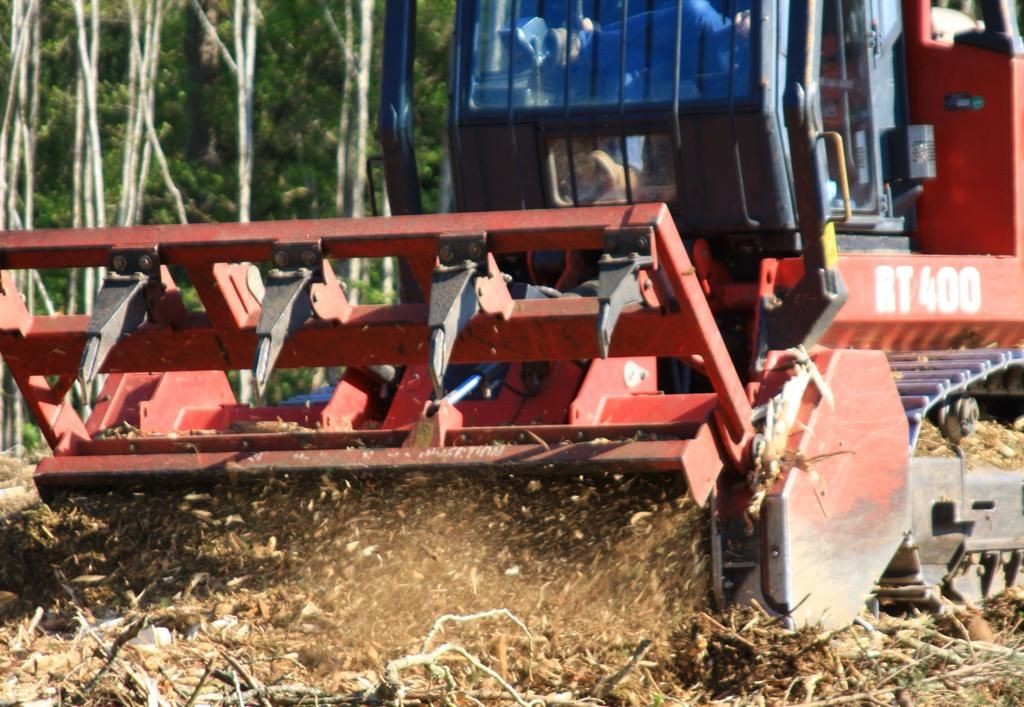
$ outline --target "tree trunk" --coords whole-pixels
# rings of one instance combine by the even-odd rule
[[[233,18],[237,88],[238,135],[239,221],[247,224],[251,218],[251,188],[253,165],[253,85],[254,79],[257,9],[255,0],[235,0]]]
[[[0,133],[0,229],[31,229],[34,225],[34,201],[36,140],[39,118],[39,79],[41,58],[38,0],[14,0],[10,5],[11,32],[9,45],[11,58]],[[25,407],[12,378],[0,364],[0,451],[24,452]],[[38,273],[13,273],[13,286],[24,294],[29,312],[34,310],[35,290],[32,286],[32,276],[38,277]]]
[[[156,157],[164,183],[174,202],[179,222],[186,223],[187,218],[182,197],[170,173],[168,164],[154,127],[155,91],[160,55],[160,43],[164,10],[164,0],[145,0],[144,32],[139,32],[137,12],[134,8],[135,0],[128,0],[130,11],[135,14],[135,26],[132,31],[129,80],[137,81],[128,92],[135,100],[134,107],[130,107],[128,125],[131,129],[125,147],[122,181],[122,209],[121,224],[126,225],[141,222],[144,195],[152,159]]]
[[[356,110],[357,114],[355,172],[352,189],[352,216],[357,217],[365,216],[366,162],[369,128],[369,91],[372,62],[373,18],[374,0],[360,0],[360,38],[358,71],[356,85]]]
[[[102,155],[102,145],[99,128],[98,107],[98,84],[100,41],[100,0],[91,0],[89,22],[87,27],[83,0],[72,0],[77,27],[77,51],[83,86],[86,148],[84,196],[86,203],[86,227],[106,227],[105,194]],[[102,278],[102,268],[86,268],[84,282],[84,302],[86,315],[91,313],[97,285]],[[86,391],[86,403],[92,399],[94,391],[99,390],[103,382],[102,377],[98,376],[91,390]]]
[[[256,0],[235,0],[235,15],[234,19],[238,93],[239,157],[239,222],[248,223],[251,218],[251,188],[253,169],[253,106],[257,11]],[[242,370],[239,377],[240,385],[240,399],[243,404],[250,403],[253,395],[252,371]]]
[[[253,98],[258,11],[256,0],[235,0],[233,14],[234,56],[230,53],[218,35],[216,29],[203,10],[200,0],[190,0],[195,16],[203,26],[208,37],[215,44],[220,55],[235,76],[237,91],[238,163],[239,194],[238,199],[238,222],[247,223],[251,217],[251,186],[253,166]],[[247,404],[252,398],[252,371],[242,370],[239,374],[239,401]]]
[[[213,168],[220,165],[216,135],[210,123],[206,109],[211,99],[211,86],[217,81],[219,74],[218,51],[217,41],[206,30],[197,13],[202,12],[214,28],[219,20],[217,5],[214,0],[199,0],[199,9],[193,4],[187,5],[184,47],[186,66],[185,95],[186,135],[186,155],[189,161],[200,161]]]
[[[359,49],[355,75],[355,125],[354,154],[352,148],[353,140],[347,135],[343,138],[346,146],[346,204],[345,215],[358,218],[365,215],[365,195],[367,179],[366,168],[367,147],[369,131],[369,88],[372,63],[373,23],[374,0],[359,0],[360,21],[359,26]],[[343,276],[349,284],[349,299],[356,304],[360,298],[360,288],[364,282],[365,264],[359,259],[349,259],[344,267]],[[348,30],[353,26],[350,1],[346,0],[346,40],[352,37]]]
[[[343,16],[344,32],[339,29],[326,0],[320,0],[328,26],[342,55],[344,68],[342,78],[336,158],[336,179],[335,212],[339,217],[352,217],[354,208],[353,190],[356,156],[353,146],[354,126],[352,116],[355,109],[352,99],[352,91],[358,80],[358,58],[353,54],[354,36],[353,0],[343,0]],[[348,287],[347,295],[351,303],[359,303],[360,295],[357,285],[361,279],[362,261],[358,259],[347,259],[339,263],[338,269],[341,279]]]
[[[102,147],[99,130],[97,88],[99,59],[100,29],[99,0],[94,0],[91,4],[90,31],[86,30],[83,0],[73,0],[78,30],[77,40],[79,60],[83,75],[86,110],[89,162],[91,170],[92,194],[94,201],[94,217],[97,228],[106,226],[104,180],[102,166]]]
[[[443,144],[440,179],[438,202],[438,213],[450,213],[454,207],[454,193],[453,178],[450,157],[450,147],[446,136]]]
[[[141,112],[139,108],[139,76],[142,70],[140,66],[141,59],[136,49],[140,41],[141,23],[136,0],[126,0],[129,18],[129,68],[127,86],[127,116],[125,126],[125,137],[122,145],[121,190],[117,211],[117,223],[123,227],[133,224],[136,211],[136,192],[138,188],[138,164],[140,160],[140,149],[143,125]]]

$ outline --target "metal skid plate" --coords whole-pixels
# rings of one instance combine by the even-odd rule
[[[880,352],[815,349],[811,357],[821,375],[822,386],[810,385],[803,396],[793,430],[786,438],[781,475],[767,490],[756,519],[749,517],[750,492],[746,486],[719,484],[716,500],[716,570],[723,587],[723,600],[744,603],[756,602],[797,626],[813,622],[835,627],[849,622],[863,607],[874,586],[903,539],[910,522],[907,488],[908,455],[906,421],[884,354]],[[790,367],[784,357],[769,359],[763,395],[779,391]]]
[[[674,471],[683,473],[695,498],[704,501],[724,465],[738,466],[752,437],[750,405],[680,237],[663,205],[409,217],[1,233],[0,350],[54,453],[36,472],[39,485],[90,485],[178,473],[205,480],[224,472],[334,468],[418,469],[462,465],[544,470]],[[91,267],[108,264],[113,251],[151,252],[161,265],[185,271],[203,306],[170,325],[155,315],[116,331],[97,370],[108,377],[93,418],[79,418],[69,395],[92,324],[86,316],[39,317],[27,310],[8,271],[19,269]],[[601,252],[628,235],[644,237],[627,248],[623,287],[644,297],[584,296],[513,298],[509,281],[497,267],[502,258],[549,250]],[[230,393],[224,373],[256,366],[261,389],[271,368],[346,367],[344,378],[324,400],[309,398],[301,405],[239,405]],[[428,300],[423,304],[353,305],[333,275],[333,260],[402,256]],[[655,385],[659,358],[697,361],[714,388],[714,395],[671,394]],[[462,364],[473,372],[503,370],[509,385],[483,386],[495,399],[475,399],[463,383],[445,390],[446,371]],[[269,285],[261,287],[253,266],[238,263],[269,263],[274,269]],[[394,372],[386,382],[371,374],[384,365]],[[162,301],[152,301],[149,312],[161,312]]]

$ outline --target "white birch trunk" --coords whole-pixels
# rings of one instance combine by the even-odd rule
[[[355,171],[353,167],[355,152],[353,145],[353,124],[351,119],[354,109],[352,98],[353,88],[358,80],[358,59],[353,52],[354,36],[353,0],[343,0],[343,16],[344,32],[340,30],[326,0],[320,0],[328,26],[343,57],[344,67],[340,101],[336,163],[335,214],[340,217],[349,217],[353,215],[354,203],[352,188]],[[340,276],[348,288],[347,296],[352,303],[359,303],[360,293],[356,286],[361,279],[362,263],[359,259],[347,259],[339,263]]]
[[[97,96],[100,32],[99,0],[93,0],[91,6],[90,27],[86,27],[83,0],[73,0],[78,32],[77,45],[84,86],[87,136],[90,175],[92,184],[93,210],[94,223],[98,227],[106,226],[104,183],[102,167],[102,147],[99,129]]]
[[[355,147],[353,155],[351,140],[346,139],[346,162],[348,193],[346,199],[346,215],[358,218],[365,216],[366,164],[367,147],[369,132],[369,90],[373,40],[373,0],[359,0],[359,50],[355,68]],[[359,259],[347,260],[347,272],[342,272],[349,284],[349,299],[357,304],[361,294],[360,289],[365,283],[366,264]],[[350,4],[346,1],[346,36],[353,25]]]
[[[140,66],[141,60],[136,49],[139,43],[141,30],[141,21],[136,0],[126,0],[129,18],[129,67],[127,87],[127,114],[123,144],[121,190],[118,204],[117,223],[122,226],[132,225],[136,211],[135,194],[138,185],[137,164],[140,158],[139,152],[142,130],[142,116],[139,107],[140,97],[139,84]]]
[[[8,149],[13,121],[15,142],[18,138],[17,121],[13,120],[17,95],[18,77],[22,58],[25,54],[25,48],[21,43],[24,37],[22,21],[23,5],[22,0],[13,0],[10,5],[11,21],[11,32],[9,44],[11,48],[11,64],[7,87],[2,123],[0,127],[0,229],[6,229],[8,225],[7,217],[9,193],[16,191],[16,177],[9,181],[8,158]],[[10,381],[2,361],[0,359],[0,452],[10,449],[12,436],[9,427],[9,412],[6,404],[7,392],[14,389],[13,380]]]
[[[122,226],[141,222],[144,195],[152,161],[155,156],[165,186],[172,197],[179,222],[187,224],[187,217],[182,196],[172,177],[155,128],[155,90],[158,74],[161,34],[166,0],[146,0],[143,32],[136,30],[132,34],[130,65],[138,68],[133,77],[137,83],[129,93],[135,96],[136,104],[134,110],[129,112],[129,123],[132,127],[130,144],[126,145],[126,157],[122,167],[128,171],[122,177]],[[136,0],[128,0],[130,7]],[[141,48],[139,44],[140,36],[143,42]]]
[[[235,16],[234,20],[238,85],[239,155],[239,222],[248,223],[251,218],[251,191],[253,167],[253,107],[257,9],[255,0],[235,0]],[[240,399],[243,404],[250,403],[253,395],[252,372],[247,369],[240,371]]]
[[[446,137],[444,141],[444,148],[442,152],[442,156],[439,193],[439,202],[438,209],[439,213],[449,213],[453,210],[454,204],[454,193],[453,178],[450,157],[450,146]]]
[[[32,69],[30,89],[30,96],[29,127],[26,154],[28,161],[26,165],[25,208],[25,219],[26,228],[34,229],[34,199],[35,177],[36,151],[39,121],[40,99],[41,51],[41,30],[40,7],[35,1],[30,11],[33,15],[32,24],[33,31],[32,60]]]
[[[13,0],[9,6],[11,25],[10,46],[10,69],[5,93],[3,115],[0,125],[0,229],[31,229],[34,225],[35,156],[39,113],[39,81],[41,54],[40,46],[39,7],[37,0]],[[0,437],[0,446],[4,450],[24,450],[25,407],[22,398],[18,395],[13,381],[0,363]],[[34,309],[35,291],[31,284],[34,272],[14,273],[13,284],[21,292],[27,284],[26,301],[30,312]],[[9,391],[11,397],[9,402],[4,399]]]
[[[247,223],[251,220],[251,189],[254,157],[253,150],[253,98],[258,12],[256,0],[234,0],[233,11],[233,30],[234,56],[228,51],[197,0],[190,0],[194,10],[210,36],[215,39],[224,60],[235,76],[237,89],[238,161],[239,194],[238,199],[238,222]],[[252,380],[251,371],[243,370],[239,372],[239,401],[247,404],[252,398]]]
[[[251,191],[253,156],[253,87],[255,63],[256,24],[257,18],[256,0],[235,0],[233,22],[237,87],[238,134],[239,222],[248,223],[251,218]]]
[[[336,180],[335,211],[338,216],[350,216],[346,183],[351,178],[350,165],[351,160],[350,139],[351,123],[350,118],[352,110],[351,101],[352,87],[357,78],[357,60],[352,51],[354,39],[354,28],[352,8],[352,0],[344,0],[343,9],[344,35],[339,28],[326,0],[320,0],[328,26],[343,57],[344,64],[339,116],[338,139],[336,155]]]
[[[358,72],[356,86],[356,109],[357,115],[356,138],[356,152],[355,177],[352,181],[352,216],[357,217],[365,216],[366,161],[369,126],[369,90],[372,55],[373,27],[373,14],[374,4],[373,0],[360,0],[360,39]]]
[[[11,191],[16,189],[16,178],[10,174],[10,161],[9,156],[12,139],[15,144],[20,144],[20,129],[17,124],[16,116],[24,113],[19,111],[17,105],[21,83],[18,79],[22,74],[22,69],[28,57],[31,34],[27,25],[32,13],[25,10],[34,10],[36,6],[35,0],[11,0],[11,34],[9,42],[11,49],[11,64],[5,99],[3,116],[0,120],[0,231],[11,227],[8,221],[8,205]]]
[[[72,227],[81,228],[84,223],[84,210],[83,206],[84,194],[84,183],[83,179],[85,142],[84,82],[80,69],[76,77],[75,130],[73,149],[72,198]],[[68,313],[74,313],[73,309]]]

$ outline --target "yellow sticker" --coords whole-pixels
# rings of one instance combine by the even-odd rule
[[[822,247],[824,259],[824,264],[826,269],[835,269],[838,259],[838,250],[834,222],[828,222],[825,226],[822,233]]]

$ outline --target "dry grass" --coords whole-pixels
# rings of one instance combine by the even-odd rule
[[[11,514],[39,503],[39,498],[31,478],[32,466],[24,464],[18,460],[4,455],[0,455],[0,517]]]
[[[1006,593],[980,613],[939,620],[928,617],[887,618],[835,632],[789,631],[753,609],[714,613],[707,606],[703,518],[665,478],[615,478],[560,481],[450,476],[392,479],[326,478],[315,484],[271,482],[265,486],[222,487],[205,494],[181,492],[73,497],[55,509],[34,505],[0,521],[0,703],[39,700],[44,704],[337,704],[403,700],[407,704],[514,702],[513,695],[568,705],[599,696],[606,703],[637,705],[728,701],[732,704],[891,704],[902,696],[918,704],[1017,704],[1024,700],[1024,655],[1016,653],[1024,594]],[[481,612],[506,608],[528,631],[504,614],[444,625],[426,646],[422,642],[439,615]],[[446,644],[467,652],[439,654],[431,670],[403,657],[441,651]],[[992,632],[979,642],[965,632],[981,624]]]

